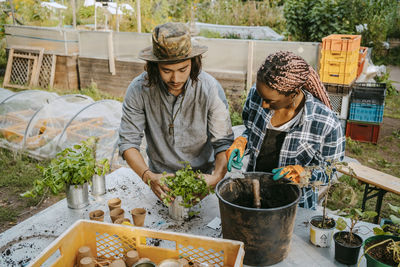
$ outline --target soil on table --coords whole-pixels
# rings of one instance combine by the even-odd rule
[[[391,242],[387,242],[371,249],[367,252],[370,256],[379,261],[390,266],[398,266],[399,263],[396,263],[393,259],[393,254],[391,251],[386,250],[387,245]],[[373,245],[383,241],[384,240],[374,240],[365,245],[365,250],[366,250]]]
[[[334,227],[335,226],[335,222],[333,218],[326,217],[325,220],[324,225],[322,225],[323,221],[321,215],[321,219],[312,219],[310,223],[314,226],[321,229],[330,229]]]
[[[362,242],[362,240],[353,235],[351,242],[349,242],[349,232],[342,232],[336,236],[335,240],[340,244],[346,247],[357,247],[361,246]]]

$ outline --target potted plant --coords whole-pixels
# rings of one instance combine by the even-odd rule
[[[88,185],[91,181],[93,176],[95,173],[100,174],[107,170],[109,165],[107,160],[101,160],[96,162],[94,150],[98,139],[94,137],[91,137],[81,143],[65,149],[59,153],[57,155],[50,163],[47,167],[38,166],[43,174],[43,178],[34,181],[32,190],[26,192],[21,196],[29,197],[41,195],[49,190],[51,193],[56,195],[66,188],[68,208],[78,209],[84,207],[89,204],[88,197]]]
[[[364,241],[363,246],[364,252],[363,256],[365,256],[367,261],[367,266],[369,267],[374,266],[379,267],[400,266],[400,237],[391,235],[376,235],[368,238]]]
[[[375,227],[373,232],[377,235],[391,235],[400,236],[400,218],[396,216],[400,214],[400,207],[388,203],[388,204],[390,208],[395,214],[391,214],[388,219],[381,219],[381,227]]]
[[[362,212],[360,209],[354,208],[347,208],[343,209],[340,215],[346,218],[350,218],[350,225],[341,217],[336,220],[336,227],[340,232],[335,233],[333,237],[335,244],[335,259],[339,262],[344,264],[351,265],[356,264],[361,246],[363,241],[361,237],[355,233],[357,223],[362,219],[367,219],[375,217],[377,213],[373,211],[366,211]],[[344,231],[347,227],[349,231]]]
[[[163,201],[169,208],[169,214],[172,219],[179,220],[187,219],[196,214],[190,209],[195,205],[204,197],[213,192],[212,188],[208,186],[206,182],[199,171],[193,171],[192,167],[187,162],[183,162],[184,166],[181,170],[178,170],[174,176],[164,176],[162,179],[162,183],[170,189]]]
[[[318,247],[330,247],[333,235],[336,225],[335,220],[331,217],[327,216],[326,208],[328,201],[328,193],[323,202],[323,211],[322,215],[313,216],[310,221],[310,239],[311,243]],[[336,170],[339,166],[344,165],[348,166],[346,162],[328,161],[324,167],[324,172],[328,175],[329,179],[327,186],[327,192],[329,192],[332,182],[333,175],[337,175]],[[305,168],[306,172],[305,178],[303,178],[303,183],[308,184],[313,187],[319,187],[323,184],[320,181],[310,182],[309,181],[311,174],[314,169],[321,169],[321,166],[310,166]]]

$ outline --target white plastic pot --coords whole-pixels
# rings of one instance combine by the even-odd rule
[[[333,236],[334,231],[336,226],[336,221],[332,228],[326,229],[318,228],[311,224],[311,221],[316,220],[321,220],[323,216],[313,216],[310,221],[309,226],[310,224],[310,239],[311,243],[318,247],[330,247],[332,242]]]

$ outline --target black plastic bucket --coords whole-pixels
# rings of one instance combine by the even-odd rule
[[[275,264],[287,257],[290,245],[291,238],[293,231],[297,205],[301,195],[300,189],[297,185],[291,184],[285,179],[281,179],[273,182],[271,173],[251,172],[253,173],[244,173],[245,178],[233,178],[227,177],[218,183],[216,189],[216,193],[219,200],[219,204],[222,226],[223,238],[237,240],[244,242],[245,246],[245,251],[244,264],[254,266],[263,266]],[[253,200],[252,179],[258,179],[260,184],[261,209],[253,208]]]

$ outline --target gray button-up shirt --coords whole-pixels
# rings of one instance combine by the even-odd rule
[[[184,93],[177,97],[170,93],[163,83],[157,86],[147,87],[146,71],[133,80],[128,89],[123,104],[120,131],[119,150],[121,154],[126,150],[133,147],[139,150],[144,131],[147,143],[147,152],[149,159],[149,167],[153,172],[160,173],[164,171],[174,173],[183,167],[182,161],[188,161],[194,170],[199,170],[204,173],[210,173],[214,168],[215,154],[227,150],[233,141],[233,135],[226,97],[220,84],[211,76],[205,72],[201,72],[196,83],[192,83],[190,77],[185,85]],[[173,132],[168,129],[173,120]]]

